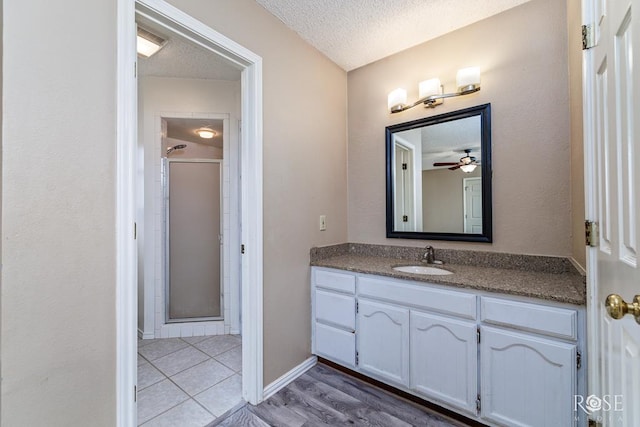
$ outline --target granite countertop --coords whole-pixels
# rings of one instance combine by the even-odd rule
[[[391,267],[406,265],[420,265],[419,259],[407,254],[423,249],[412,248],[407,252],[403,253],[396,250],[385,250],[382,246],[345,244],[341,249],[325,251],[312,251],[311,265],[409,280],[470,289],[536,298],[553,301],[578,305],[584,305],[586,301],[586,292],[585,277],[564,262],[565,258],[504,255],[500,258],[502,254],[490,254],[472,251],[441,251],[449,258],[459,260],[459,263],[449,263],[445,261],[445,265],[432,265],[454,272],[450,275],[427,275],[398,272]],[[440,259],[438,249],[435,258]],[[373,246],[375,250],[366,250]],[[532,268],[527,270],[527,263]]]

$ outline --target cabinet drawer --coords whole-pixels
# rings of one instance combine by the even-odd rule
[[[345,328],[351,331],[355,330],[355,297],[317,289],[315,292],[315,320]]]
[[[315,350],[316,354],[341,364],[352,367],[355,367],[355,333],[346,331],[319,323],[315,323]]]
[[[347,293],[354,294],[355,292],[355,275],[346,273],[341,273],[333,271],[314,269],[314,282],[315,286]]]
[[[369,277],[360,277],[358,283],[358,292],[360,296],[365,296],[420,308],[470,319],[476,319],[476,296],[469,293],[431,288],[426,286],[404,283],[390,279],[380,279]]]
[[[501,325],[513,328],[566,339],[577,340],[577,311],[568,309],[487,297],[481,297],[481,320],[486,323]]]

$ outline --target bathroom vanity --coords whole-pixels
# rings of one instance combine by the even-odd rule
[[[420,275],[395,271],[393,266],[417,264],[408,259],[347,253],[312,262],[311,288],[312,302],[312,352],[318,356],[489,425],[577,425],[580,414],[574,411],[574,396],[585,392],[585,369],[581,360],[586,348],[584,340],[584,279],[577,273],[447,264],[442,267],[453,273],[449,275]]]

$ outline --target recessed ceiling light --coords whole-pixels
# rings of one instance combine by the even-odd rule
[[[160,37],[143,28],[139,27],[137,29],[137,51],[138,55],[145,57],[149,57],[156,53],[166,44],[167,40]]]

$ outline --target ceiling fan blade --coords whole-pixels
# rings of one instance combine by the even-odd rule
[[[456,170],[462,166],[459,164],[455,164],[457,165],[449,168],[447,169],[451,170]]]
[[[448,166],[457,165],[460,163],[456,162],[436,162],[438,163],[433,163],[434,168],[435,167],[440,166]]]

